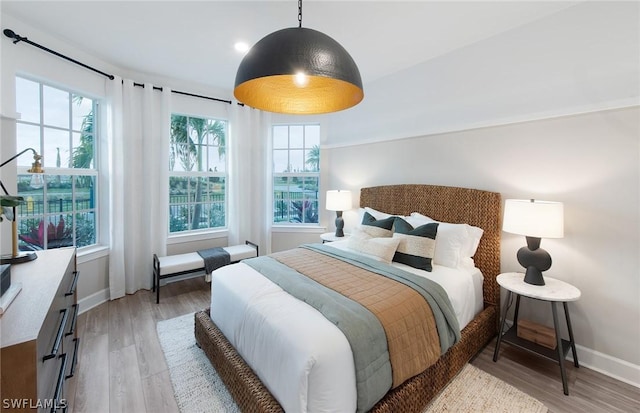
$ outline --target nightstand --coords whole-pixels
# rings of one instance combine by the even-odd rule
[[[323,243],[331,242],[336,241],[343,240],[348,238],[350,234],[346,234],[342,237],[336,237],[335,232],[327,232],[329,233],[325,233],[321,234],[320,238],[321,238]]]
[[[503,334],[509,304],[503,309],[498,337],[492,361],[496,362],[498,358],[501,342],[506,342],[518,347],[532,352],[558,362],[560,368],[564,394],[569,395],[564,361],[571,348],[575,367],[579,366],[567,302],[579,300],[581,294],[580,290],[566,282],[549,277],[544,277],[545,285],[541,286],[524,283],[524,273],[502,273],[497,278],[497,283],[508,291],[507,303],[511,302],[512,294],[516,294],[516,305],[514,315],[513,326]],[[517,336],[517,325],[520,301],[522,296],[543,301],[550,302],[552,311],[555,333],[557,344],[555,349],[548,348]],[[563,304],[569,337],[569,341],[561,339],[556,303],[559,302]]]

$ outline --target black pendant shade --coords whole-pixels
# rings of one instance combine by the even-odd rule
[[[241,62],[236,75],[234,93],[236,99],[245,104],[255,108],[271,112],[291,114],[319,114],[340,111],[356,105],[363,99],[364,95],[360,73],[353,59],[341,45],[329,36],[312,29],[299,27],[283,29],[272,33],[263,38],[252,47]]]

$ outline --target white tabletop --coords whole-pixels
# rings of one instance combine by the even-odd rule
[[[529,284],[524,282],[524,273],[504,273],[497,276],[497,283],[504,288],[515,293],[529,297],[549,301],[558,301],[562,302],[575,301],[579,299],[581,295],[580,290],[572,285],[563,281],[546,276],[544,276],[545,285],[541,286]]]

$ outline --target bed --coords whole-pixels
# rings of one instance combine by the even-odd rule
[[[463,328],[459,341],[454,345],[432,365],[387,393],[370,411],[377,412],[421,412],[428,403],[497,332],[499,296],[499,288],[495,280],[499,270],[501,203],[500,193],[471,189],[428,185],[392,185],[379,187],[363,188],[360,195],[360,205],[403,216],[418,212],[443,222],[464,223],[482,228],[484,232],[473,258],[475,265],[482,273],[482,310]],[[278,412],[284,410],[254,372],[247,364],[211,318],[207,309],[196,313],[195,333],[197,342],[205,352],[242,411],[263,412]]]

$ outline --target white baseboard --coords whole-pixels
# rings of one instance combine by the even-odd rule
[[[583,366],[631,385],[640,388],[640,366],[628,362],[599,352],[576,344],[576,349],[580,366]],[[569,352],[567,359],[573,361],[572,353]]]
[[[106,288],[77,301],[80,307],[79,314],[86,312],[93,308],[110,300],[111,295],[109,288]],[[169,283],[180,281],[190,278],[201,277],[205,275],[204,273],[187,274],[170,278],[171,279],[160,280],[160,285],[164,286]]]
[[[640,388],[640,366],[628,362],[576,344],[576,350],[580,366],[583,366],[618,380],[634,386]],[[506,319],[507,328],[510,328],[513,324],[512,320]],[[573,362],[573,356],[570,350],[566,359]]]
[[[79,315],[99,305],[108,301],[110,297],[110,290],[107,288],[90,295],[82,299],[78,300],[79,307]]]

